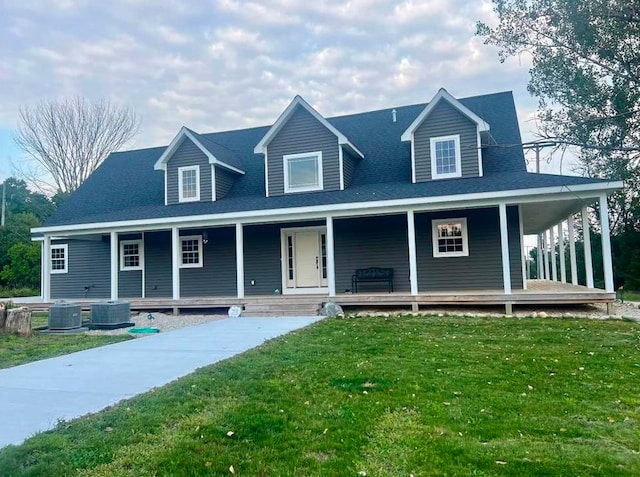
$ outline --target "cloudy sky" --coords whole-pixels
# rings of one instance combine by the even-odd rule
[[[193,0],[0,0],[0,177],[11,174],[11,163],[22,158],[11,139],[18,120],[18,108],[45,100],[80,94],[90,99],[106,98],[133,106],[142,118],[142,130],[132,147],[166,145],[183,124],[203,133],[272,123],[296,94],[300,94],[326,117],[427,101],[443,86],[457,98],[512,89],[519,110],[521,131],[530,140],[536,124],[531,119],[537,103],[526,91],[529,64],[526,57],[499,63],[495,49],[485,45],[474,34],[476,20],[494,21],[490,2],[466,0],[378,1],[283,0],[279,1]]]

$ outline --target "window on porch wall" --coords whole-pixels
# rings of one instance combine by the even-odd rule
[[[433,257],[446,257],[469,256],[467,225],[466,218],[458,218],[454,219],[432,220],[433,249]]]
[[[181,255],[180,268],[195,268],[203,266],[203,259],[202,236],[186,236],[180,238]]]

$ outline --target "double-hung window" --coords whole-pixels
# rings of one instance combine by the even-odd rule
[[[460,139],[460,135],[452,135],[454,136],[432,137],[430,140],[431,169],[433,179],[453,178],[462,176],[461,168]]]
[[[122,240],[120,243],[120,271],[142,270],[144,261],[142,240]]]
[[[52,274],[63,273],[68,273],[68,244],[62,244],[60,245],[52,245],[50,253],[50,271]]]
[[[198,268],[203,266],[203,249],[202,236],[198,235],[196,236],[186,236],[180,237],[180,268]]]
[[[433,254],[434,257],[450,257],[469,256],[468,239],[467,222],[466,218],[456,218],[452,219],[432,220]]]
[[[199,166],[178,167],[178,176],[179,202],[183,202],[200,201],[200,173]]]
[[[284,179],[284,193],[315,191],[323,189],[322,151],[308,153],[285,155],[283,157]]]

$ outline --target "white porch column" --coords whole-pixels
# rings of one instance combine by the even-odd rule
[[[50,298],[50,285],[51,281],[50,268],[51,244],[51,238],[45,234],[42,244],[41,269],[42,269],[41,289],[41,293],[43,302],[47,302]]]
[[[545,243],[546,243],[545,247],[545,251],[547,278],[548,280],[552,280],[551,256],[551,234],[549,228],[545,233],[545,239],[546,237]]]
[[[567,220],[568,220],[568,230],[570,250],[571,279],[571,283],[574,285],[578,285],[577,263],[575,245],[575,228],[573,215],[570,215]]]
[[[564,241],[564,221],[562,221],[557,225],[558,243],[559,252],[560,270],[560,277],[562,283],[566,283],[567,279],[566,270],[565,258]]]
[[[588,214],[587,207],[583,207],[581,212],[583,229],[584,255],[585,264],[586,282],[586,286],[589,288],[594,288],[593,270],[590,237],[590,230],[588,218]]]
[[[611,249],[610,238],[610,228],[608,216],[608,206],[606,192],[599,196],[600,213],[601,231],[602,247],[605,288],[606,292],[614,292],[615,290],[613,273]]]
[[[499,206],[500,229],[501,243],[502,267],[503,275],[504,293],[508,295],[512,293],[511,286],[511,281],[509,257],[508,232],[508,224],[507,219],[506,204],[502,203]]]
[[[335,269],[334,235],[333,216],[326,216],[326,252],[327,282],[329,294],[330,297],[336,297]]]
[[[118,272],[119,268],[118,263],[119,248],[118,237],[118,233],[113,230],[110,234],[110,294],[111,300],[118,300]]]
[[[523,289],[527,290],[527,281],[528,277],[527,272],[527,264],[526,251],[524,243],[523,225],[522,210],[522,206],[518,204],[519,229],[519,241],[520,239],[521,250],[522,276]]]
[[[172,227],[171,231],[172,233],[171,247],[172,255],[172,296],[173,300],[180,300],[180,272],[179,263],[180,253],[179,230],[177,227]]]
[[[409,258],[409,265],[410,291],[412,296],[417,296],[418,294],[417,258],[416,251],[415,221],[415,214],[413,210],[409,210],[407,214],[408,248]]]
[[[244,253],[243,230],[243,225],[240,223],[236,223],[236,265],[237,287],[237,298],[244,298],[245,294],[244,281],[245,281],[244,274]]]
[[[550,240],[550,251],[551,263],[552,277],[553,281],[557,281],[558,279],[556,254],[555,237],[554,227],[549,228]]]
[[[538,233],[537,236],[537,279],[544,279],[544,260],[543,245],[542,234]]]

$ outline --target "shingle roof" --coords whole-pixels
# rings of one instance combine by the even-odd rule
[[[188,128],[187,128],[201,144],[204,147],[218,160],[238,170],[244,171],[243,159],[233,150],[223,145],[217,143],[214,138],[208,138]]]
[[[226,151],[239,160],[245,175],[239,177],[225,198],[218,201],[164,206],[164,172],[154,170],[154,164],[167,147],[113,153],[58,210],[44,225],[51,226],[198,215],[320,205],[461,194],[596,183],[600,180],[577,177],[527,173],[513,99],[510,91],[462,99],[462,103],[491,125],[491,135],[496,146],[483,149],[484,177],[434,181],[414,184],[410,183],[410,143],[400,142],[400,135],[424,108],[425,104],[397,107],[397,122],[392,122],[391,109],[381,110],[327,119],[337,128],[355,141],[365,156],[356,169],[351,185],[344,191],[321,192],[265,197],[263,156],[254,154],[253,149],[270,127],[262,127],[198,135],[208,146],[215,144],[217,152]]]

